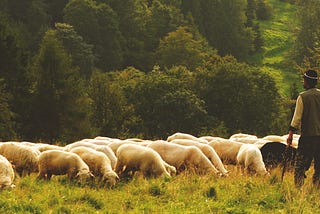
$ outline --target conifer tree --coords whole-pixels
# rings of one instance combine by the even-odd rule
[[[48,30],[45,34],[41,43],[40,48],[32,67],[32,76],[34,81],[33,86],[33,100],[32,104],[33,108],[32,121],[33,135],[35,139],[47,140],[51,142],[59,140],[68,141],[90,136],[90,125],[87,112],[89,108],[88,101],[83,83],[78,71],[72,64],[71,58],[67,53],[63,46],[61,41],[57,38],[56,31],[52,30]]]

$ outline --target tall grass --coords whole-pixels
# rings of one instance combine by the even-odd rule
[[[294,188],[292,172],[287,172],[282,183],[280,179],[281,170],[277,169],[271,172],[271,175],[266,177],[243,175],[238,172],[235,167],[229,166],[230,173],[229,177],[217,177],[210,175],[197,175],[186,172],[170,178],[146,179],[138,175],[127,181],[120,181],[115,187],[111,189],[94,184],[80,185],[74,182],[70,182],[63,176],[53,177],[51,181],[36,181],[36,174],[15,180],[16,188],[9,190],[1,190],[0,195],[0,213],[7,213],[317,213],[320,208],[320,199],[319,190],[314,189],[311,183],[312,170],[308,172],[306,182],[301,190]]]

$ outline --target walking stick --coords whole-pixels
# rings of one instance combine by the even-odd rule
[[[287,144],[284,152],[283,163],[283,165],[281,177],[281,182],[283,182],[284,175],[287,167],[289,155],[288,152],[289,154],[289,148],[290,146],[288,145]]]

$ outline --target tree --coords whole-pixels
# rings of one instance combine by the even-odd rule
[[[259,23],[255,23],[253,26],[254,33],[255,35],[253,43],[254,47],[254,51],[258,51],[261,50],[262,47],[264,43],[264,41],[261,34],[260,27]]]
[[[7,0],[3,2],[3,7],[1,9],[9,15],[10,19],[19,26],[19,30],[23,32],[23,38],[26,45],[30,50],[35,52],[38,43],[45,29],[48,25],[50,16],[46,12],[46,6],[42,0]]]
[[[256,0],[248,0],[247,3],[246,11],[245,13],[247,18],[246,22],[246,26],[249,27],[253,27],[254,20],[256,19]]]
[[[53,27],[55,23],[58,23],[63,21],[63,10],[69,1],[70,0],[53,0],[55,1],[48,0],[44,0],[44,2],[46,5],[48,9],[48,11],[51,17],[51,26]]]
[[[14,128],[14,113],[10,110],[9,101],[9,100],[11,96],[5,91],[5,87],[3,79],[0,79],[0,141],[5,141],[13,139],[16,135]]]
[[[28,120],[27,118],[28,112],[28,103],[30,99],[29,88],[29,83],[27,77],[27,70],[29,54],[22,35],[21,29],[4,13],[0,11],[0,78],[3,79],[3,87],[1,84],[1,88],[4,87],[4,91],[9,94],[13,98],[6,101],[9,106],[9,110],[13,112],[15,116],[14,118],[15,122],[13,127],[18,136],[20,137],[24,136],[25,131],[25,126]]]
[[[209,46],[205,40],[199,36],[198,38],[189,31],[188,28],[183,27],[179,27],[176,31],[170,33],[160,41],[159,47],[156,53],[156,61],[160,66],[169,68],[173,66],[182,65],[186,67],[191,70],[195,70],[199,66],[203,64],[206,59],[208,59],[213,51]]]
[[[256,13],[256,12],[258,9],[256,0],[248,0],[247,2],[246,15],[247,19],[246,22],[246,26],[252,28],[252,29],[254,33],[254,37],[253,42],[254,50],[253,50],[249,53],[255,52],[260,50],[263,45],[263,40],[261,34],[259,22],[257,22]]]
[[[190,8],[186,8],[187,4],[183,3],[181,4],[186,6],[184,9],[185,13],[191,12],[197,25],[199,26],[199,30],[204,36],[212,47],[218,50],[219,55],[232,55],[241,60],[245,60],[248,55],[253,48],[252,44],[254,36],[253,32],[251,28],[246,27],[246,16],[245,14],[246,0],[226,0],[222,1],[218,0],[200,0],[200,5],[196,4],[197,8],[194,9]]]
[[[107,136],[120,137],[126,131],[125,122],[127,118],[127,102],[119,83],[120,82],[114,81],[106,74],[97,71],[93,73],[90,82],[90,90],[89,94],[92,101],[92,116],[93,124],[97,129],[99,135],[103,136]]]
[[[34,81],[33,86],[33,99],[32,103],[33,107],[32,122],[30,133],[34,139],[40,139],[52,142],[59,140],[64,141],[70,141],[85,137],[91,136],[91,130],[88,116],[89,100],[86,96],[82,80],[79,75],[78,70],[73,67],[71,59],[64,48],[61,41],[58,39],[56,31],[52,30],[48,30],[45,34],[41,43],[39,51],[33,64],[31,76]]]
[[[256,15],[258,20],[267,20],[271,18],[272,14],[272,10],[271,6],[267,3],[266,2],[265,0],[257,0],[257,4]]]
[[[119,23],[117,15],[112,9],[111,7],[104,3],[97,4],[94,0],[71,0],[65,8],[64,22],[65,22],[73,26],[76,31],[83,37],[86,43],[94,45],[94,53],[97,58],[96,66],[102,70],[108,71],[121,68],[123,61],[123,53],[122,46],[123,38],[121,33],[119,30]]]
[[[319,71],[320,69],[320,47],[316,47],[313,49],[309,49],[309,57],[304,57],[304,58],[301,64],[296,67],[299,72],[301,75],[307,70],[311,69]]]
[[[302,64],[304,59],[312,56],[312,52],[317,48],[319,48],[320,36],[320,28],[319,30],[320,18],[319,16],[320,12],[320,2],[315,0],[309,0],[305,1],[301,1],[299,4],[299,8],[297,14],[298,19],[299,23],[299,27],[296,33],[296,41],[294,45],[293,56],[294,60],[298,65]]]
[[[55,29],[57,33],[57,37],[63,42],[63,45],[68,52],[72,57],[72,60],[73,66],[79,67],[79,71],[82,76],[87,78],[88,79],[91,75],[92,69],[93,71],[94,65],[95,57],[93,53],[93,45],[90,45],[86,43],[80,35],[75,31],[73,27],[67,24],[63,23],[56,23],[55,25]]]
[[[160,42],[160,39],[167,35],[168,33],[176,30],[178,26],[183,26],[187,23],[184,17],[179,8],[172,6],[174,5],[160,3],[162,1],[154,0],[148,9],[150,14],[147,18],[145,29],[144,39],[146,55],[145,54],[147,64],[144,66],[147,70],[151,70],[154,65],[154,53],[158,47]]]
[[[273,126],[279,117],[280,111],[280,96],[274,80],[271,76],[261,71],[257,68],[251,67],[245,64],[239,63],[232,57],[225,57],[223,58],[217,58],[211,62],[205,69],[199,71],[197,80],[200,96],[206,103],[208,114],[223,122],[228,130],[229,134],[237,132],[243,132],[252,133],[263,136],[275,130]]]
[[[124,56],[123,67],[133,66],[138,69],[146,70],[145,64],[150,64],[146,60],[145,56],[147,55],[145,48],[145,44],[144,39],[146,30],[145,29],[146,23],[148,19],[150,13],[145,0],[100,0],[96,2],[105,3],[109,5],[116,12],[119,19],[119,29],[122,34],[124,38],[122,45],[124,52]]]
[[[205,123],[206,119],[206,112],[204,108],[204,102],[196,96],[194,92],[188,89],[186,85],[178,79],[169,76],[165,74],[154,71],[145,76],[145,78],[138,82],[131,96],[132,96],[131,100],[134,105],[136,114],[142,119],[141,133],[145,134],[144,138],[163,138],[174,132],[178,131],[196,134],[198,134]]]

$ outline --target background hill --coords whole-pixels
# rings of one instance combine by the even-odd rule
[[[287,2],[276,0],[269,0],[268,2],[272,9],[272,15],[270,20],[261,20],[259,21],[264,43],[262,50],[252,56],[249,62],[262,67],[262,69],[270,73],[275,78],[281,94],[284,96],[290,96],[290,90],[292,90],[292,84],[296,83],[301,91],[302,88],[300,82],[300,77],[292,63],[290,63],[290,54],[293,50],[295,34],[293,33],[298,26],[296,15],[298,7]]]

